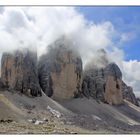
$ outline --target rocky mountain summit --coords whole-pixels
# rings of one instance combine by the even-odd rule
[[[135,96],[132,89],[123,82],[122,77],[122,73],[119,67],[114,63],[110,63],[107,59],[106,52],[102,50],[98,52],[102,54],[101,55],[100,59],[97,60],[100,62],[95,62],[100,64],[97,67],[95,63],[89,65],[91,66],[87,68],[89,69],[85,69],[83,79],[82,87],[82,91],[83,95],[89,98],[91,97],[97,100],[101,101],[106,102],[112,105],[112,104],[116,105],[123,104],[123,99],[125,99],[129,101],[138,106],[140,106],[139,105]]]
[[[121,81],[122,76],[121,72],[117,65],[113,63],[111,63],[104,68],[98,69],[94,68],[89,70],[84,73],[84,77],[82,87],[83,94],[88,97],[93,97],[94,99],[109,103],[110,104],[115,104],[115,105],[123,103],[122,92],[122,88],[121,90],[122,84],[122,79]]]
[[[81,89],[82,77],[82,61],[80,57],[72,48],[72,42],[63,38],[61,38],[53,43],[50,47],[50,49],[48,53],[42,56],[39,62],[38,70],[39,74],[39,79],[40,85],[45,94],[54,99],[69,99],[74,97],[78,95]]]

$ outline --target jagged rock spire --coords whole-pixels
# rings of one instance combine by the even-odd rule
[[[22,93],[30,95],[35,96],[41,95],[41,91],[38,80],[37,65],[37,53],[31,51],[27,49],[23,51],[21,50],[17,50],[12,53],[4,53],[2,57],[1,64],[1,78],[3,83],[7,88],[17,90],[21,92]]]
[[[78,54],[73,50],[73,47],[70,47],[73,45],[71,41],[66,39],[67,38],[61,38],[57,40],[52,44],[50,45],[50,49],[48,53],[40,58],[39,65],[39,70],[38,68],[39,74],[39,80],[43,91],[49,96],[55,99],[68,99],[78,95],[81,87],[82,77],[82,61]]]

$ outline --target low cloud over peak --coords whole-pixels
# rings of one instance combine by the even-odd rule
[[[63,35],[67,36],[71,40],[72,40],[75,46],[75,50],[79,51],[83,61],[84,66],[98,55],[95,53],[100,49],[105,49],[108,54],[109,60],[115,62],[119,65],[121,69],[124,74],[124,80],[132,86],[137,90],[137,85],[135,81],[140,81],[137,76],[131,77],[132,73],[137,75],[138,74],[140,75],[138,72],[134,72],[133,68],[131,66],[133,65],[132,61],[128,62],[124,61],[124,56],[125,54],[119,45],[125,43],[128,39],[128,35],[125,33],[121,33],[117,31],[115,27],[110,21],[106,21],[98,23],[94,23],[94,21],[88,21],[86,17],[82,14],[74,7],[5,7],[0,9],[0,22],[0,57],[4,51],[12,51],[18,48],[27,47],[32,49],[37,48],[38,56],[40,56],[48,51],[48,46]],[[117,45],[116,42],[120,42]],[[140,62],[135,62],[139,64]]]

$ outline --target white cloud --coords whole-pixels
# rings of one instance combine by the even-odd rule
[[[125,32],[127,33],[123,33],[121,34],[120,43],[124,43],[132,40],[136,38],[136,33],[134,32]]]
[[[106,48],[110,46],[112,42],[111,38],[112,38],[114,31],[115,31],[113,25],[108,21],[103,23],[97,24],[92,23],[94,22],[89,22],[84,18],[82,14],[78,13],[75,9],[71,7],[67,8],[63,7],[25,7],[19,8],[13,7],[15,8],[7,7],[9,8],[5,8],[5,10],[1,16],[0,31],[0,39],[1,45],[2,51],[6,50],[11,50],[15,48],[24,47],[28,47],[30,46],[37,47],[38,51],[39,56],[40,55],[46,51],[46,46],[47,46],[56,39],[63,35],[64,34],[66,35],[75,42],[76,48],[76,49],[80,50],[80,52],[84,60],[84,64],[91,58],[95,51],[96,50],[102,48]],[[4,32],[6,37],[9,42],[8,43],[4,41],[3,32]],[[86,51],[86,56],[85,54]]]
[[[140,95],[140,84],[139,86],[140,82],[140,61],[134,60],[129,60],[131,61],[126,62],[128,61],[122,61],[123,64],[122,67],[123,65],[122,70],[123,74],[123,78],[126,82],[128,85],[133,87],[135,93]]]
[[[122,66],[122,60],[124,60],[124,57],[125,55],[123,50],[119,48],[115,47],[113,47],[112,51],[109,52],[108,50],[108,56],[110,60],[110,61],[115,62],[120,66]]]
[[[4,9],[4,7],[0,6],[0,14],[3,13]]]

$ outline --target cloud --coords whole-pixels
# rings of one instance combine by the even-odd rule
[[[134,32],[130,31],[132,32],[126,32],[121,34],[120,43],[123,43],[128,42],[136,38],[137,35],[136,34],[138,33]]]
[[[124,53],[119,44],[123,45],[123,43],[127,42],[132,35],[133,34],[127,33],[121,33],[116,30],[113,24],[109,21],[98,23],[94,23],[94,21],[88,21],[76,8],[70,7],[5,7],[0,10],[0,57],[4,51],[13,51],[14,49],[27,47],[32,49],[36,48],[39,56],[47,51],[47,46],[57,39],[63,35],[65,35],[71,40],[72,40],[76,50],[79,52],[82,58],[84,66],[91,60],[97,57],[97,50],[102,49],[102,48],[106,50],[108,54],[110,61],[115,61],[119,65],[121,69],[124,73],[124,78],[132,87],[133,85],[137,91],[137,85],[136,81],[139,81],[138,77],[139,73],[133,70],[134,61],[126,62],[124,60]],[[136,76],[132,77],[132,71]],[[138,64],[140,62],[134,62]]]
[[[0,9],[0,14],[3,13],[4,9],[5,8],[1,6]]]
[[[129,85],[133,87],[135,93],[140,96],[140,85],[139,87],[140,79],[140,61],[134,60],[129,60],[131,61],[126,62],[128,61],[122,61],[123,65],[122,70],[123,74],[123,78],[127,83]]]
[[[26,7],[18,8],[14,7],[14,8],[9,7],[7,8],[6,8],[1,16],[0,31],[0,39],[2,51],[1,52],[9,50],[11,51],[11,50],[22,47],[28,47],[30,46],[37,47],[39,56],[46,51],[48,45],[58,38],[63,35],[65,35],[75,42],[75,48],[79,50],[83,58],[85,64],[92,56],[97,49],[110,47],[112,43],[111,39],[115,30],[111,22],[107,21],[103,23],[95,24],[92,22],[87,21],[83,16],[83,15],[77,12],[75,8],[69,7],[70,8],[60,7]],[[4,41],[7,38],[8,42]],[[86,53],[88,55],[85,55],[85,51]],[[3,35],[4,32],[4,37]]]
[[[2,22],[0,24],[0,38],[1,50],[1,54],[4,51],[11,51],[20,47],[28,47],[30,44],[30,46],[34,45],[35,43],[32,42],[35,40],[35,36],[36,36],[33,31],[31,23],[27,18],[25,14],[22,9],[18,8],[8,8],[10,7],[6,8],[1,16],[1,20]],[[31,45],[31,41],[33,44]]]

